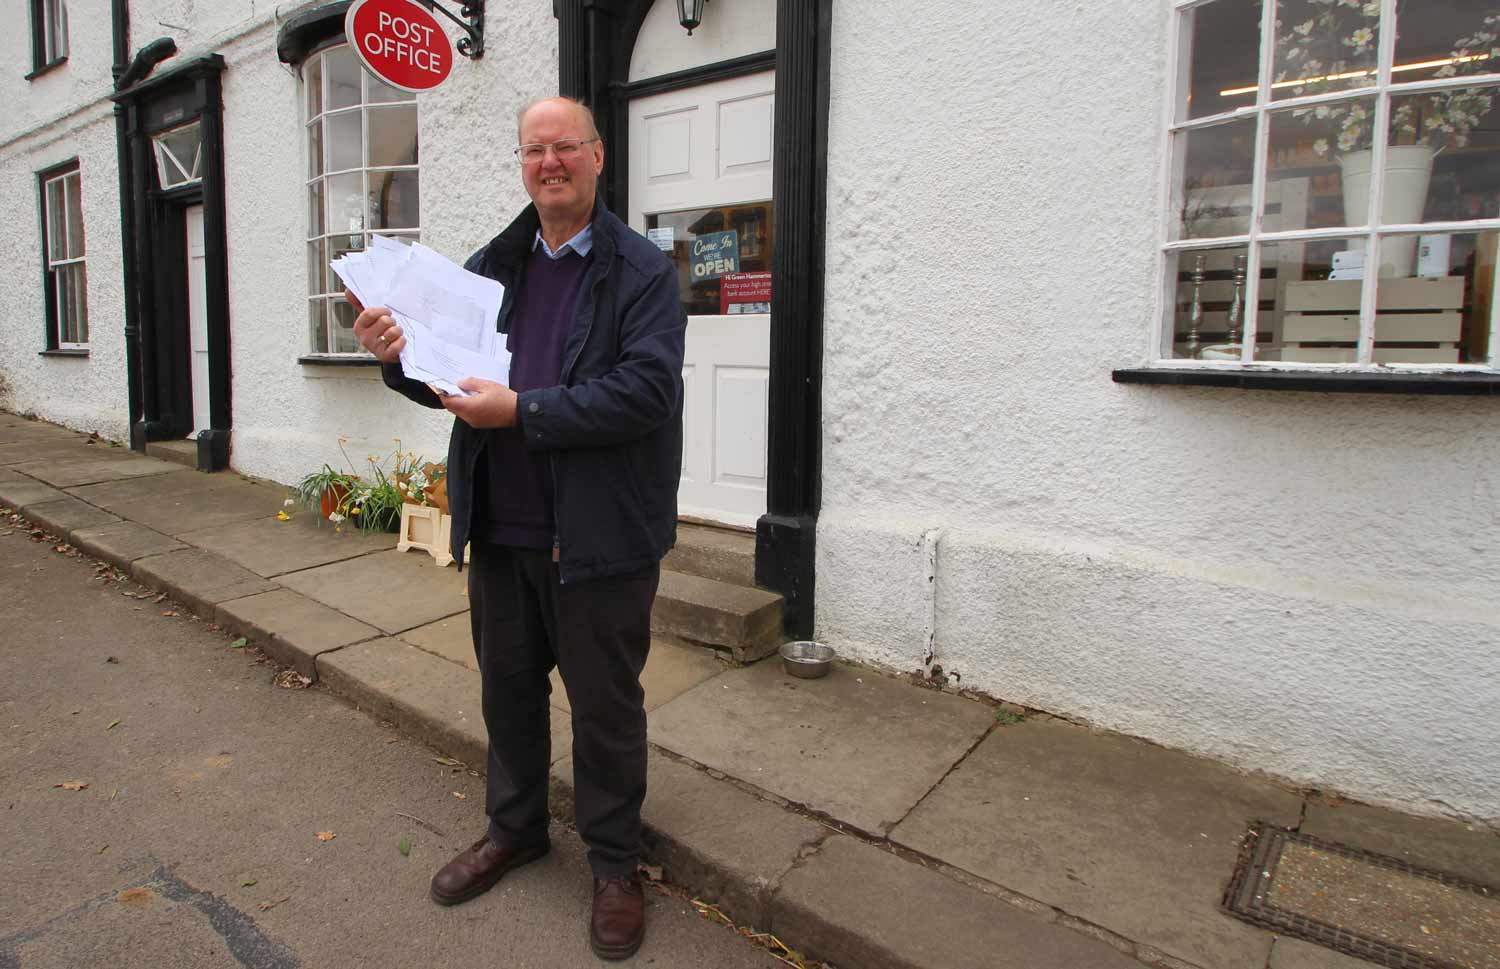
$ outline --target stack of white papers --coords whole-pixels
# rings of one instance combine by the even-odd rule
[[[495,330],[504,290],[500,283],[467,271],[421,243],[407,245],[376,234],[367,250],[347,253],[329,265],[364,307],[386,306],[407,340],[399,356],[404,376],[424,382],[439,392],[457,396],[469,396],[457,383],[469,376],[509,384],[510,358],[503,335]]]

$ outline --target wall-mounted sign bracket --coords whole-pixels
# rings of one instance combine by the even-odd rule
[[[442,14],[468,34],[457,41],[456,48],[459,53],[473,60],[479,60],[484,52],[484,18],[485,0],[467,0],[462,5],[458,14],[452,12],[436,0],[414,0],[431,12]]]

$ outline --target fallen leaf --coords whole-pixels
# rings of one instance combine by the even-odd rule
[[[68,546],[64,544],[62,545],[58,545],[54,547],[54,551],[60,553],[64,553],[68,550]]]
[[[303,689],[311,685],[311,679],[298,673],[293,669],[284,669],[276,674],[273,678],[273,683],[279,687],[289,689]]]
[[[52,785],[55,788],[59,788],[71,791],[79,791],[87,789],[90,784],[86,782],[69,781]]]
[[[287,895],[273,900],[269,900],[259,903],[258,907],[260,911],[265,912],[290,899],[291,896]]]
[[[323,831],[321,832],[317,832],[316,836],[319,841],[326,842],[333,840],[336,836],[336,834],[330,831]]]
[[[467,796],[466,794],[460,792],[454,791],[452,793],[455,798],[461,800],[466,800]]]
[[[251,887],[257,884],[257,880],[253,878],[245,879],[240,882],[240,887]]]
[[[109,664],[117,664],[120,662],[118,658],[114,656],[107,656],[105,662]]]
[[[230,643],[230,648],[234,648],[236,649],[245,647],[248,643],[248,639],[245,637],[241,637]]]
[[[163,617],[176,617],[179,615],[177,611],[173,610],[168,610],[160,612]]]
[[[463,766],[461,762],[452,758],[439,756],[433,758],[434,761],[445,766]]]
[[[387,744],[392,744],[398,741],[398,737],[387,737],[384,742]]]
[[[284,511],[278,511],[276,515],[276,519],[283,522],[291,520],[291,516]]]
[[[409,856],[411,848],[411,844],[408,838],[402,837],[398,843],[398,850],[402,856]]]
[[[663,870],[661,866],[655,866],[643,864],[638,864],[638,870],[648,878],[652,882],[661,882],[663,879]]]
[[[107,724],[106,730],[110,730],[117,726],[121,723],[121,720],[116,719]]]
[[[98,850],[97,854],[102,854],[108,849],[109,845],[106,844]]]

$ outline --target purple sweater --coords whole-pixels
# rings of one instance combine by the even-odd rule
[[[553,485],[549,452],[526,449],[520,426],[489,431],[484,446],[496,450],[499,460],[493,463],[482,456],[476,463],[474,526],[470,534],[490,543],[543,550],[553,546],[555,531]],[[531,252],[513,310],[506,347],[512,355],[509,385],[516,393],[559,385],[563,353],[582,282],[591,259],[570,250],[554,261],[538,246]],[[489,478],[486,467],[503,467],[505,473]]]

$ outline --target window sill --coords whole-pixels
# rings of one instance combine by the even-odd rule
[[[83,358],[88,358],[91,354],[91,350],[84,348],[57,348],[40,351],[38,355],[46,357]]]
[[[377,367],[381,364],[372,356],[358,355],[310,354],[298,358],[297,362],[303,365],[325,367]]]
[[[31,81],[55,70],[67,63],[68,58],[65,56],[35,68],[32,72],[25,75],[24,80]]]
[[[1326,393],[1367,393],[1417,395],[1500,395],[1500,373],[1445,373],[1441,374],[1344,372],[1266,371],[1205,369],[1135,368],[1114,370],[1111,375],[1116,383],[1173,386],[1218,387],[1246,390],[1272,390]]]

